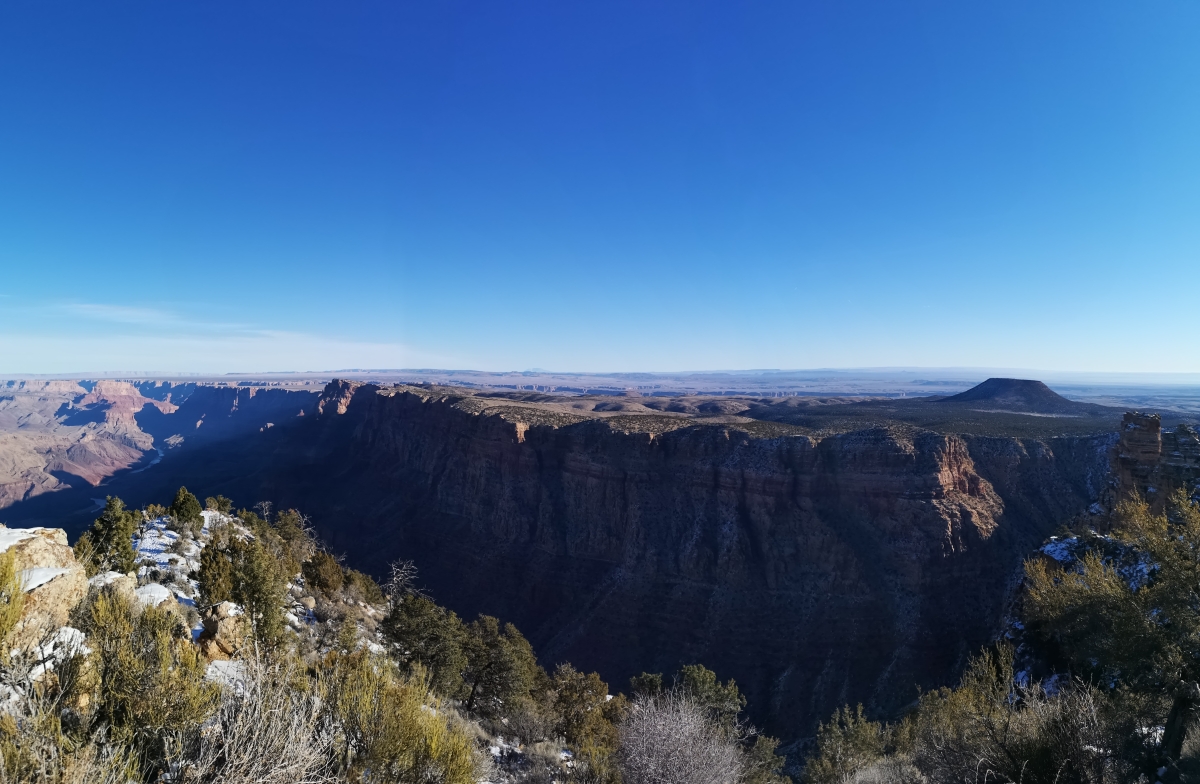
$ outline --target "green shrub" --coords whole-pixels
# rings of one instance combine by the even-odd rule
[[[431,697],[424,674],[419,668],[406,677],[388,659],[360,652],[348,655],[333,655],[326,662],[324,670],[331,718],[339,730],[341,765],[352,780],[406,784],[474,784],[480,771],[472,738],[448,706]]]
[[[208,606],[232,600],[234,580],[232,563],[228,555],[214,542],[210,542],[200,552],[200,564],[197,576],[201,605]]]
[[[279,560],[260,539],[247,541],[231,538],[228,546],[232,575],[232,598],[246,610],[256,641],[271,647],[282,641],[285,631],[282,610],[287,584],[287,574],[281,571]]]
[[[24,604],[24,593],[20,576],[15,567],[15,554],[11,551],[0,553],[0,666],[6,662],[12,647],[7,640],[20,620]]]
[[[780,740],[769,736],[757,735],[749,746],[744,748],[744,770],[741,784],[791,784],[791,779],[783,773],[786,763],[786,758],[776,754]],[[913,780],[904,784],[917,784]]]
[[[205,509],[216,511],[227,515],[231,513],[232,507],[232,501],[221,494],[215,497],[209,497],[205,499]]]
[[[342,588],[344,581],[344,575],[342,567],[335,557],[328,553],[319,551],[303,564],[302,572],[308,586],[323,593],[327,596],[333,596]]]
[[[141,517],[140,512],[126,509],[121,499],[109,496],[104,509],[88,531],[80,538],[75,547],[76,555],[90,574],[111,570],[123,573],[132,572],[136,567],[136,555],[132,541]]]
[[[847,705],[835,711],[829,722],[819,724],[816,741],[816,753],[806,764],[804,777],[807,784],[839,784],[849,776],[877,762],[885,756],[889,740],[889,730],[885,725],[865,719],[861,703],[853,712]]]
[[[631,691],[634,696],[653,697],[660,695],[663,690],[663,677],[662,673],[649,673],[643,672],[641,675],[632,677],[630,680]]]
[[[428,672],[432,688],[444,697],[455,698],[465,696],[463,673],[468,666],[464,649],[467,639],[466,628],[456,614],[436,604],[425,596],[410,594],[396,600],[381,625],[385,636],[393,645],[397,659],[408,671],[418,664]]]
[[[1200,509],[1182,489],[1169,498],[1164,513],[1154,514],[1142,500],[1126,500],[1115,508],[1112,539],[1084,538],[1087,552],[1067,569],[1042,557],[1026,564],[1025,615],[1032,631],[1069,662],[1074,672],[1095,683],[1112,685],[1158,700],[1167,706],[1165,717],[1146,716],[1145,720],[1165,727],[1156,749],[1149,749],[1145,767],[1173,766],[1181,756],[1184,739],[1200,706],[1200,659],[1196,655],[1196,641],[1200,636],[1200,604],[1196,600],[1196,587],[1200,582]]]
[[[702,665],[684,665],[677,676],[675,688],[692,699],[694,703],[709,710],[714,719],[723,727],[732,732],[736,731],[738,716],[746,704],[746,698],[740,694],[735,682],[731,679],[725,684],[720,683],[715,673]]]
[[[1010,648],[1003,647],[972,659],[957,688],[939,690],[923,696],[915,716],[909,719],[914,758],[919,768],[935,782],[974,780],[1031,784],[1089,784],[1130,779],[1131,769],[1122,769],[1112,753],[1120,746],[1119,733],[1112,732],[1111,707],[1099,692],[1079,683],[1049,696],[1037,686],[1023,687],[1014,685],[1013,656]]]
[[[343,567],[345,582],[357,595],[358,599],[371,604],[383,604],[387,598],[379,584],[370,576],[360,571]]]
[[[502,627],[496,618],[482,615],[468,626],[464,651],[468,663],[464,676],[468,690],[466,705],[468,711],[476,710],[487,718],[499,718],[505,705],[515,704],[529,697],[532,689],[547,676],[537,663],[531,645],[511,623]]]
[[[90,690],[89,706],[91,727],[106,728],[113,740],[133,746],[143,760],[144,771],[149,775],[165,766],[172,743],[197,731],[217,707],[218,687],[204,681],[206,663],[190,640],[190,632],[174,613],[158,608],[143,608],[115,591],[108,589],[96,593],[82,611],[80,624],[88,635],[87,644],[91,650],[89,676],[81,688]]]
[[[551,680],[556,733],[565,738],[573,753],[572,781],[595,783],[619,782],[617,755],[619,740],[617,726],[625,716],[627,704],[623,695],[608,699],[608,685],[595,673],[585,674],[576,670],[570,664],[559,664]]]
[[[171,518],[173,528],[180,531],[188,530],[195,536],[201,531],[203,524],[202,510],[199,500],[184,487],[180,487],[167,511]]]

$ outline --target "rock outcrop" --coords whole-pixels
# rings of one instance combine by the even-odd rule
[[[25,593],[22,616],[8,643],[15,648],[28,648],[66,624],[71,609],[87,594],[87,580],[85,570],[76,560],[63,529],[33,528],[7,528],[0,525],[0,551],[14,554],[16,568]]]
[[[203,616],[203,631],[197,641],[202,654],[210,661],[222,661],[232,659],[241,648],[244,643],[246,632],[243,613],[239,606],[230,602],[223,602],[208,609]]]
[[[1185,424],[1178,425],[1174,430],[1163,431],[1160,415],[1129,411],[1123,418],[1119,440],[1113,449],[1112,460],[1118,496],[1134,494],[1148,501],[1153,509],[1160,509],[1172,492],[1182,488],[1193,494],[1200,494],[1200,436],[1195,429]]]

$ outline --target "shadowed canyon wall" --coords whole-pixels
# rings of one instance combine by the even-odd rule
[[[280,494],[312,510],[321,532],[353,562],[381,573],[391,558],[414,558],[435,597],[468,616],[483,611],[513,621],[530,637],[547,665],[566,660],[604,674],[617,689],[641,670],[672,672],[680,664],[699,661],[736,680],[751,699],[755,720],[787,738],[807,736],[838,704],[860,702],[889,713],[914,700],[918,690],[948,682],[965,659],[996,634],[1025,553],[1103,494],[1107,479],[1108,436],[1035,440],[966,437],[882,428],[825,437],[754,438],[732,426],[701,425],[659,434],[625,433],[596,420],[554,427],[521,420],[521,411],[477,414],[451,395],[342,386],[328,392],[316,442],[341,455],[334,468],[314,451],[304,489]]]
[[[245,506],[262,499],[307,512],[325,540],[353,566],[382,575],[392,559],[414,559],[432,596],[469,618],[482,611],[518,624],[549,667],[563,660],[602,673],[614,690],[626,689],[628,676],[699,661],[736,681],[749,697],[754,722],[789,741],[807,737],[839,704],[861,702],[882,716],[913,702],[918,690],[952,682],[965,659],[997,634],[1026,553],[1109,491],[1108,455],[1117,435],[1028,439],[952,435],[896,425],[830,435],[752,436],[743,422],[661,423],[648,416],[599,419],[518,406],[500,398],[410,387],[387,388],[333,383],[320,398],[307,392],[200,387],[174,390],[169,406],[143,406],[136,421],[165,454],[150,470],[118,472],[103,485],[43,494],[3,510],[9,524],[61,524],[76,535],[94,516],[93,496],[117,494],[133,505],[167,501],[182,483],[202,497],[223,492]]]

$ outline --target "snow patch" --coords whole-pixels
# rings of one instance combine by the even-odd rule
[[[218,684],[224,687],[238,690],[242,689],[246,679],[246,670],[244,662],[238,661],[224,661],[219,660],[210,662],[205,673],[205,680]]]
[[[37,535],[30,529],[13,529],[0,527],[0,553],[7,551],[9,547],[19,542]]]
[[[125,577],[122,573],[114,571],[108,571],[101,574],[98,574],[88,580],[89,587],[98,588],[102,588],[111,584],[116,580]]]
[[[35,646],[32,651],[32,655],[38,659],[38,663],[30,671],[31,678],[35,680],[72,657],[78,655],[87,655],[92,651],[85,645],[86,637],[85,632],[67,625],[59,629],[45,641]]]
[[[142,604],[153,607],[158,606],[172,597],[172,592],[167,587],[157,583],[149,583],[136,589],[135,594],[137,598]]]
[[[39,587],[64,574],[68,573],[69,570],[65,568],[45,567],[25,569],[20,573],[20,577],[23,590],[27,593]]]
[[[1078,540],[1074,537],[1059,541],[1056,537],[1052,537],[1051,541],[1041,548],[1041,552],[1058,562],[1062,563],[1066,563],[1074,560],[1073,549]]]

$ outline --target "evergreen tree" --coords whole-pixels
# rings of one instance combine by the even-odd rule
[[[302,572],[308,586],[332,597],[341,589],[344,582],[344,573],[342,567],[335,557],[325,552],[316,552],[310,559],[303,564]]]
[[[526,699],[539,680],[547,677],[537,663],[531,645],[512,624],[501,625],[495,617],[481,615],[476,621],[469,625],[465,650],[468,666],[463,678],[468,684],[467,710],[478,710],[486,716],[496,716],[500,707]]]
[[[643,672],[641,675],[632,677],[630,681],[631,690],[634,696],[651,697],[655,697],[661,694],[663,690],[663,677],[661,673],[649,673]]]
[[[677,676],[676,688],[689,697],[698,705],[708,710],[715,720],[723,727],[731,732],[736,729],[738,715],[746,706],[746,699],[739,691],[734,680],[730,679],[727,683],[723,684],[718,680],[716,674],[701,664],[683,666]]]
[[[854,773],[880,760],[886,753],[889,736],[887,726],[868,720],[864,714],[863,707],[860,703],[854,711],[846,706],[834,712],[828,723],[821,723],[818,728],[816,740],[816,754],[808,760],[805,770],[805,781],[815,784],[837,784],[850,780]]]
[[[1119,685],[1140,694],[1157,697],[1170,706],[1156,757],[1147,763],[1150,768],[1173,765],[1180,757],[1184,738],[1200,706],[1200,658],[1196,654],[1200,631],[1200,609],[1196,586],[1200,584],[1200,509],[1182,489],[1169,499],[1165,513],[1155,515],[1142,500],[1127,500],[1116,507],[1113,537],[1084,539],[1087,552],[1067,569],[1042,559],[1027,564],[1026,614],[1033,628],[1065,656],[1076,671],[1096,683]]]
[[[615,730],[605,714],[605,708],[608,703],[608,685],[595,673],[586,674],[578,671],[569,664],[560,664],[554,673],[552,682],[555,695],[554,710],[557,719],[556,732],[564,737],[568,744],[577,747],[588,741],[601,740],[609,745],[615,745]]]
[[[296,509],[287,509],[277,514],[271,526],[280,545],[281,554],[289,563],[289,575],[300,571],[300,565],[314,556],[318,551],[317,543],[312,535],[307,518]]]
[[[233,567],[229,556],[213,542],[201,550],[200,565],[197,576],[202,603],[208,607],[233,598]]]
[[[759,735],[754,738],[753,744],[746,748],[743,760],[744,771],[741,784],[791,784],[791,779],[783,772],[787,761],[785,757],[775,754],[781,741],[770,736]]]
[[[467,634],[465,626],[456,614],[417,594],[411,594],[396,600],[382,624],[382,629],[386,637],[398,650],[397,659],[408,669],[419,663],[429,672],[433,689],[444,697],[453,698],[460,697],[465,690],[462,674],[468,665],[464,650]]]
[[[208,497],[205,501],[205,508],[219,512],[226,515],[230,514],[232,509],[232,501],[228,498],[222,495],[218,495],[215,497]]]
[[[281,639],[284,631],[282,608],[286,590],[287,577],[280,571],[278,562],[259,540],[243,541],[235,538],[230,540],[229,553],[232,564],[232,595],[234,600],[242,606],[251,622],[256,639],[268,645],[274,645]]]
[[[176,494],[172,503],[168,509],[168,513],[172,518],[176,527],[182,530],[189,530],[194,534],[198,533],[203,525],[202,509],[199,500],[184,487],[180,487]]]
[[[135,569],[136,554],[132,544],[140,515],[137,511],[126,509],[121,499],[109,496],[103,511],[76,545],[76,550],[96,572],[113,571],[128,573]]]

